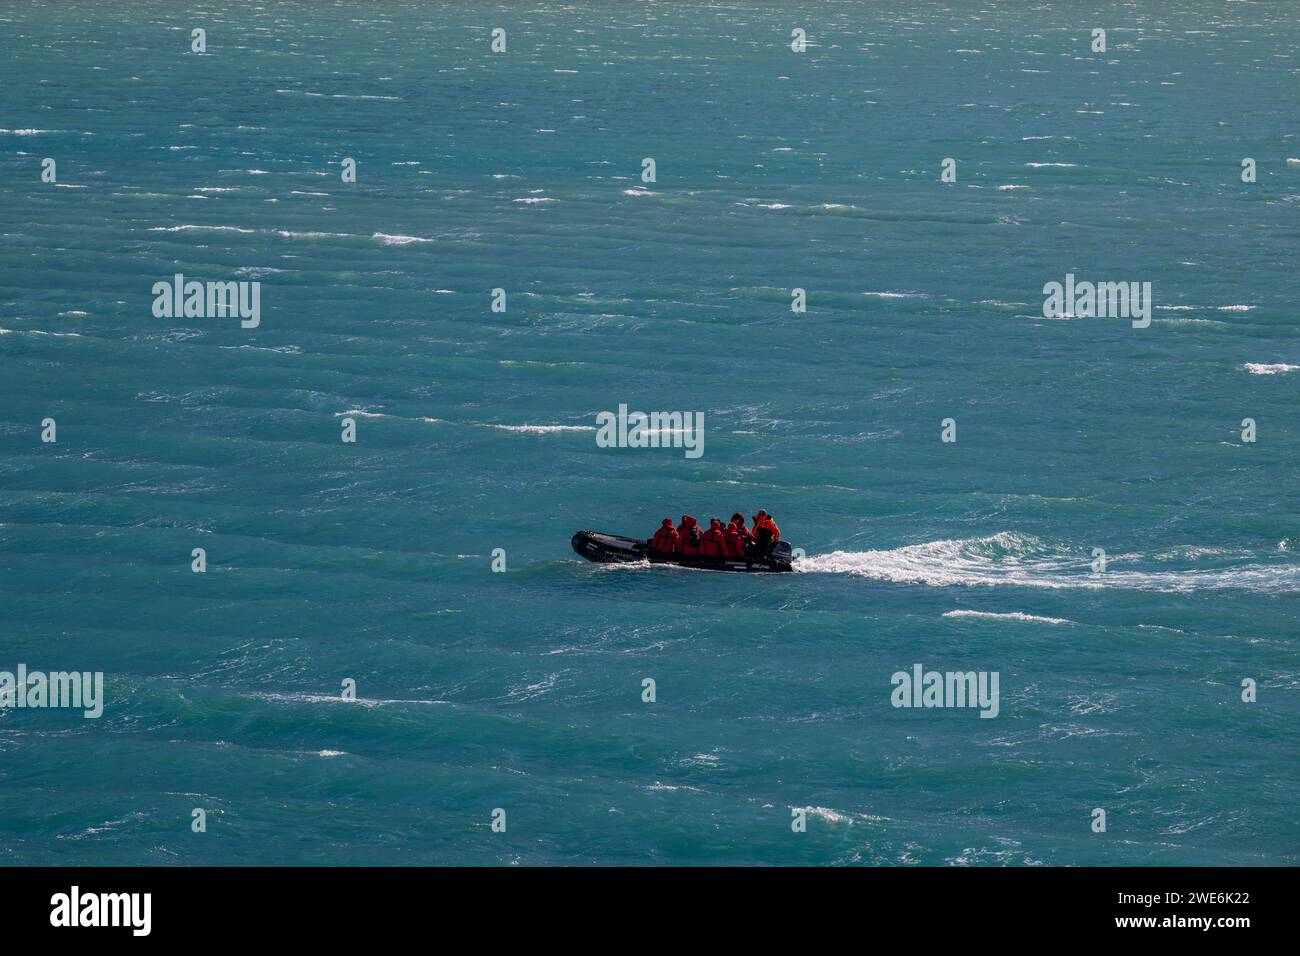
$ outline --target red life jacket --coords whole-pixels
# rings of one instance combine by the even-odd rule
[[[678,548],[680,553],[686,556],[695,556],[699,555],[702,542],[702,535],[695,518],[691,516],[683,516],[680,528],[678,532],[679,536]]]
[[[722,525],[718,519],[713,519],[709,530],[703,534],[700,549],[701,556],[712,558],[720,558],[724,557]]]
[[[737,529],[733,521],[723,532],[723,546],[724,556],[728,558],[744,558],[744,538]]]
[[[651,540],[650,546],[652,550],[664,553],[672,553],[676,551],[679,537],[677,531],[671,527],[666,526],[657,530]]]

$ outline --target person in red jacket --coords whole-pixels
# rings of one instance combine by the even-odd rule
[[[678,552],[684,556],[699,556],[702,534],[694,517],[687,515],[683,515],[678,531],[679,536],[678,547]]]
[[[752,552],[759,556],[766,556],[780,539],[780,530],[773,519],[762,509],[754,516],[753,543]]]
[[[752,534],[748,527],[746,527],[744,514],[737,512],[731,516],[731,523],[735,525],[745,544],[752,539]]]
[[[675,529],[671,518],[664,518],[660,527],[655,533],[650,542],[650,548],[656,552],[667,553],[673,553],[677,551],[679,534]]]
[[[741,533],[736,521],[733,519],[723,531],[723,546],[724,556],[729,559],[743,559],[744,555],[745,538]],[[739,527],[744,527],[742,521]]]
[[[720,559],[724,558],[724,538],[722,522],[718,519],[713,517],[710,524],[710,528],[702,536],[700,551],[701,557]]]

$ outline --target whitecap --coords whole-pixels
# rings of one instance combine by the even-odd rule
[[[943,613],[943,617],[953,618],[966,617],[1012,620],[1017,621],[1055,624],[1059,625],[1076,623],[1065,619],[1028,614],[1021,612],[989,612],[973,610],[955,610]]]
[[[230,232],[245,234],[252,234],[257,230],[231,226],[219,226],[186,224],[172,227],[151,227],[146,231],[155,232],[174,232],[197,231]]]
[[[534,434],[544,434],[568,432],[596,431],[595,426],[557,425],[513,425],[489,424],[485,427],[519,433]]]
[[[425,243],[433,241],[427,238],[403,235],[393,235],[376,232],[371,238],[381,242],[385,245],[406,245],[414,243]]]
[[[1242,367],[1252,374],[1263,375],[1271,375],[1300,370],[1300,366],[1288,364],[1275,364],[1247,363]]]

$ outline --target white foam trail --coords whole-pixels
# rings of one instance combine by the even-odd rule
[[[794,570],[807,573],[838,573],[895,583],[943,587],[1013,586],[1052,589],[1089,588],[1119,588],[1168,592],[1232,589],[1255,591],[1300,591],[1300,564],[1251,564],[1225,568],[1143,571],[1117,567],[1115,557],[1107,571],[1092,574],[1090,552],[1083,548],[1071,553],[1056,552],[1035,537],[1003,531],[990,537],[935,541],[888,550],[850,552],[838,551],[824,555],[812,555],[794,562]],[[1125,565],[1141,560],[1142,555],[1125,555]]]

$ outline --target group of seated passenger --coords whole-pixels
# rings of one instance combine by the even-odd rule
[[[650,549],[659,553],[719,559],[746,559],[766,556],[780,539],[780,528],[764,509],[753,516],[754,525],[752,530],[746,526],[743,514],[737,512],[725,526],[720,519],[712,518],[708,530],[701,530],[695,517],[684,515],[679,526],[675,529],[671,518],[665,518],[649,543]]]

